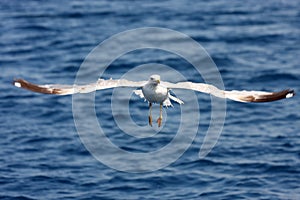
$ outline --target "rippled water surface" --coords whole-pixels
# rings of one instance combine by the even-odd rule
[[[228,101],[225,125],[217,144],[207,157],[199,160],[198,153],[210,121],[210,99],[208,95],[197,94],[200,112],[200,123],[196,137],[188,150],[176,161],[163,169],[146,173],[129,173],[117,171],[108,167],[95,159],[84,146],[77,133],[72,114],[72,96],[50,96],[33,93],[13,87],[11,83],[14,78],[19,77],[38,83],[50,83],[73,84],[78,70],[84,59],[96,45],[115,34],[131,29],[143,27],[159,27],[172,29],[188,35],[201,44],[208,52],[218,67],[226,89],[269,90],[277,90],[293,88],[297,93],[300,89],[300,70],[299,66],[300,44],[300,1],[275,0],[255,1],[228,1],[224,0],[208,1],[82,1],[29,1],[3,0],[0,4],[0,66],[1,70],[0,83],[0,128],[1,132],[0,148],[0,199],[7,199],[262,199],[300,199],[300,114],[299,97],[270,103],[256,104],[246,104]],[[172,140],[176,133],[180,119],[180,107],[176,105],[167,111],[166,130],[160,132],[153,138],[134,139],[118,129],[111,111],[111,100],[112,90],[96,92],[96,110],[99,121],[110,140],[124,149],[133,152],[149,152],[162,148]],[[118,78],[136,66],[152,63],[163,64],[182,72],[187,79],[193,81],[203,81],[186,60],[167,52],[146,49],[124,55],[112,63],[104,74],[104,78]],[[137,97],[132,97],[130,101],[131,118],[139,125],[145,126],[147,121],[148,106]],[[167,71],[160,71],[162,76],[167,76]],[[135,78],[145,76],[140,71]]]

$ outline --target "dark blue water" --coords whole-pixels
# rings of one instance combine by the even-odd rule
[[[7,199],[256,199],[300,199],[300,111],[299,97],[281,101],[263,104],[245,104],[228,101],[226,121],[219,141],[210,154],[203,159],[199,159],[198,152],[210,119],[210,105],[209,96],[198,94],[201,112],[201,120],[197,136],[190,148],[177,161],[162,169],[154,172],[133,174],[114,170],[98,162],[86,149],[80,140],[73,121],[71,96],[50,96],[37,94],[16,88],[11,85],[12,78],[21,77],[37,83],[53,83],[72,84],[83,60],[96,45],[113,35],[130,29],[150,26],[168,28],[187,34],[197,41],[208,51],[220,70],[226,89],[282,90],[290,87],[300,92],[300,69],[299,65],[300,45],[300,2],[283,0],[247,1],[159,1],[155,2],[129,1],[33,1],[1,0],[0,5],[0,66],[1,70],[0,83],[0,135],[0,199]],[[185,74],[195,81],[194,70],[189,71],[188,63],[159,52],[146,51],[138,56],[128,56],[113,63],[106,76],[118,77],[135,66],[151,62],[164,64],[178,68],[186,66]],[[124,144],[126,149],[140,149],[147,151],[147,144],[131,141],[126,143],[128,136],[119,131],[115,131],[113,117],[101,117],[101,123],[106,126],[112,140]],[[174,135],[160,133],[160,137],[153,142],[155,146],[150,145],[148,151],[152,151],[168,143]],[[136,97],[131,114],[141,116],[148,112],[147,105]],[[98,92],[102,97],[96,106],[100,108],[103,104],[109,108],[111,91]],[[175,120],[179,106],[166,111],[173,113]],[[138,118],[136,123],[145,125],[147,121],[146,115],[144,119]],[[98,110],[112,115],[108,110]]]

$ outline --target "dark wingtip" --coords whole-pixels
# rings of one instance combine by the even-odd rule
[[[278,92],[273,92],[272,94],[268,95],[261,95],[260,98],[256,99],[255,98],[255,102],[265,102],[276,101],[282,99],[290,98],[294,96],[295,96],[295,94],[294,90],[289,89],[285,89],[287,90],[283,90]]]
[[[12,83],[14,86],[18,87],[22,87],[22,82],[24,82],[24,80],[22,79],[14,79]]]
[[[296,95],[295,91],[291,89],[287,89],[286,92],[287,90],[286,98],[290,98]]]
[[[23,79],[14,79],[13,83],[12,84],[17,87],[29,90],[35,92],[47,94],[53,94],[53,91],[51,89],[40,86],[29,82]]]

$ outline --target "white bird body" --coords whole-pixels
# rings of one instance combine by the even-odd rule
[[[144,98],[150,103],[157,103],[161,104],[161,103],[165,106],[172,106],[170,99],[180,104],[181,104],[185,103],[181,100],[171,95],[169,91],[171,90],[160,83],[160,76],[158,75],[152,75],[148,81],[142,88],[142,90],[135,90],[134,92],[142,98]]]
[[[160,105],[160,115],[158,119],[157,120],[158,125],[160,128],[162,121],[162,106],[172,106],[170,99],[180,104],[183,104],[183,101],[171,95],[168,88],[160,84],[160,76],[158,75],[152,75],[149,79],[147,83],[143,86],[141,91],[141,93],[139,89],[134,92],[141,97],[146,99],[149,103],[149,123],[152,127],[152,116],[151,111],[152,107],[152,103],[159,103]]]
[[[147,83],[146,85],[142,87],[142,91],[145,99],[150,102],[153,103],[163,103],[168,97],[168,93],[169,93],[168,89],[160,85],[155,85]]]

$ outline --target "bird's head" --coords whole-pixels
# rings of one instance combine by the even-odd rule
[[[158,85],[160,82],[160,76],[158,75],[151,75],[149,79],[149,83],[150,83],[154,85]]]

